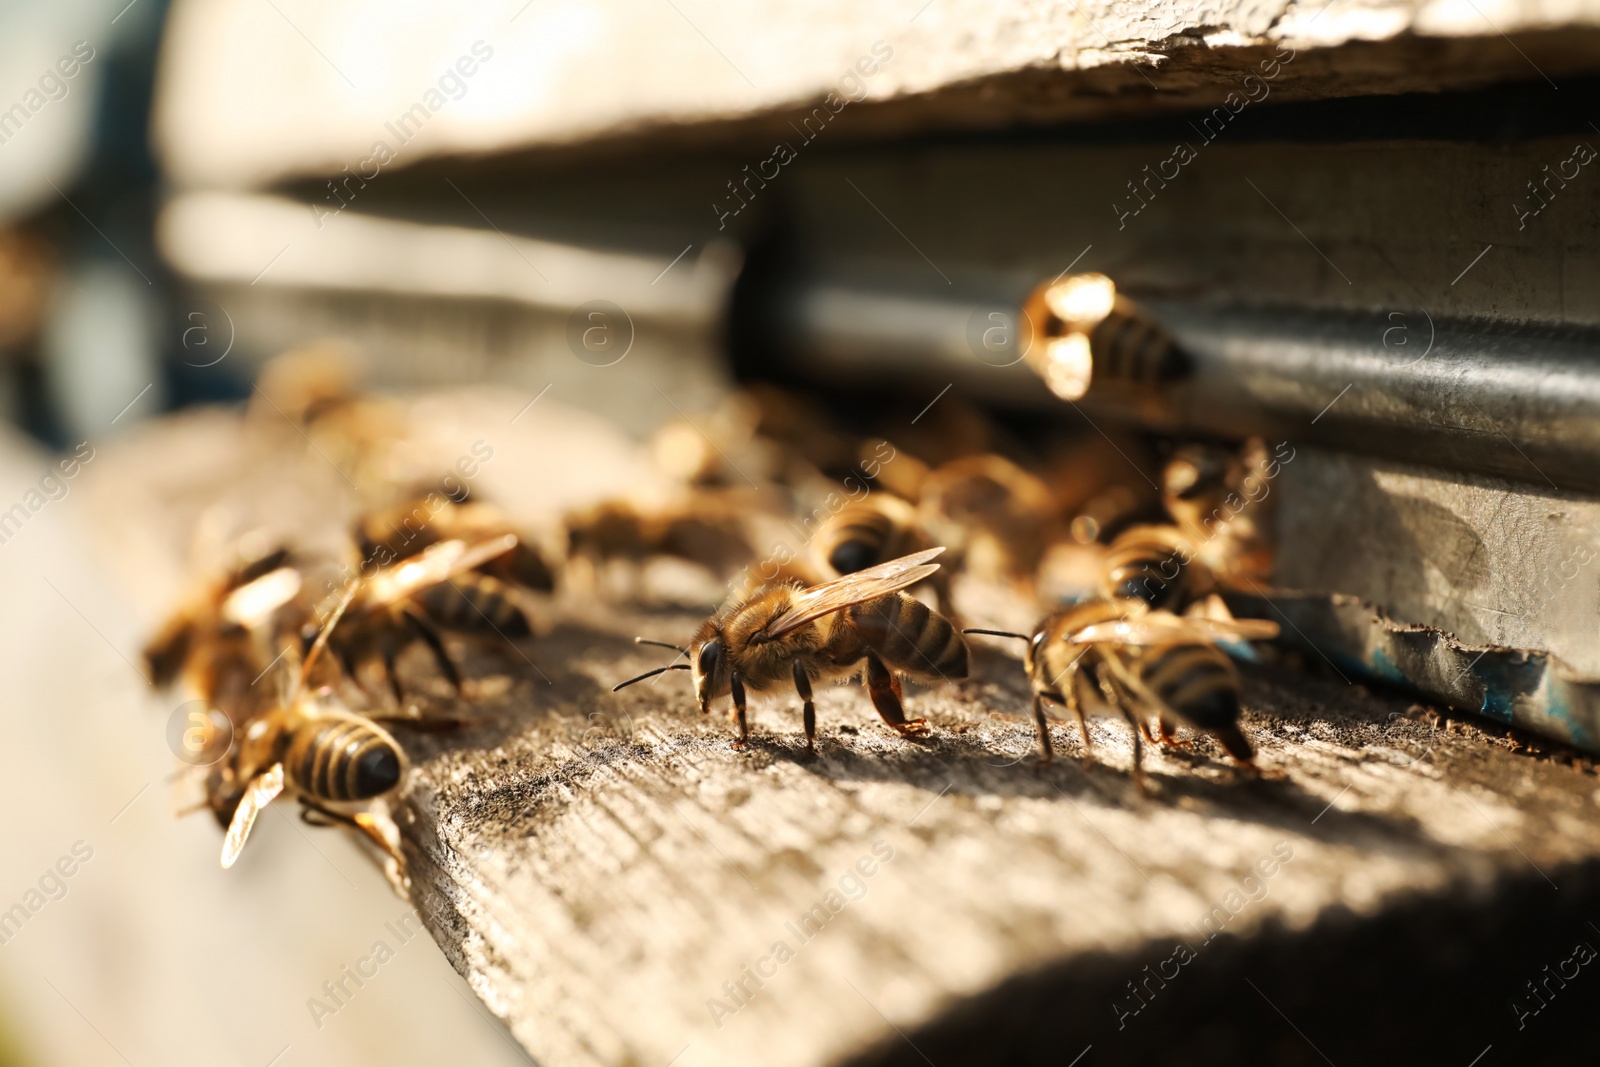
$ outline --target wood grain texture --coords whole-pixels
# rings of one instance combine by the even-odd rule
[[[553,685],[524,680],[484,729],[424,758],[403,808],[417,899],[454,964],[542,1063],[819,1064],[836,1062],[935,1020],[963,999],[1085,953],[1127,953],[1192,933],[1275,848],[1293,850],[1259,900],[1225,925],[1246,934],[1271,921],[1302,928],[1333,907],[1370,915],[1414,894],[1455,895],[1533,866],[1554,872],[1596,850],[1591,778],[1488,746],[1482,737],[1439,734],[1392,700],[1365,698],[1342,684],[1268,672],[1249,681],[1247,732],[1281,781],[1239,782],[1207,742],[1200,757],[1152,760],[1156,795],[1143,799],[1129,786],[1125,728],[1100,721],[1093,732],[1103,766],[1080,767],[1071,730],[1059,729],[1056,744],[1069,755],[1047,769],[1033,765],[1031,729],[1018,714],[1025,706],[1016,663],[985,653],[973,695],[921,694],[913,706],[937,725],[931,741],[908,745],[877,723],[857,691],[819,693],[820,753],[806,757],[795,708],[775,707],[756,714],[757,739],[746,753],[733,750],[726,722],[699,720],[678,681],[609,698],[600,685],[652,662],[594,624],[562,629],[539,646]],[[815,935],[801,923],[820,905],[834,912]],[[746,967],[773,973],[757,984]]]

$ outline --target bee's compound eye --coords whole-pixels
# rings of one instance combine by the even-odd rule
[[[697,663],[697,673],[703,677],[709,677],[715,674],[721,659],[722,647],[720,641],[709,641],[700,650]]]
[[[381,745],[370,749],[359,757],[356,768],[356,792],[362,798],[378,796],[397,786],[400,776],[400,763],[396,751],[387,745]]]

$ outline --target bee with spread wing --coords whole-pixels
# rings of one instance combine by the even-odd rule
[[[395,664],[405,647],[420,639],[428,648],[438,669],[459,694],[462,683],[460,671],[446,648],[426,599],[433,590],[445,586],[461,594],[456,580],[515,549],[520,540],[513,532],[470,542],[458,538],[436,542],[417,554],[380,570],[361,586],[347,612],[345,626],[332,636],[328,647],[347,675],[357,679],[359,663],[378,658],[397,704],[405,700]],[[529,631],[526,627],[495,630],[503,636],[521,636]],[[468,607],[478,603],[461,595]],[[484,616],[491,629],[495,629],[492,620]],[[484,605],[473,609],[482,614]]]
[[[614,691],[669,670],[692,670],[700,710],[707,713],[713,700],[730,695],[742,745],[747,740],[746,689],[761,691],[790,679],[802,701],[807,748],[814,748],[815,722],[812,681],[845,681],[864,673],[869,696],[884,722],[905,736],[927,732],[926,720],[905,718],[900,677],[957,679],[967,677],[968,654],[965,642],[949,621],[901,590],[930,577],[939,566],[929,562],[944,550],[934,547],[808,588],[788,584],[769,586],[725,608],[701,627],[687,647],[677,649],[690,662],[670,664],[616,685]]]
[[[262,809],[286,790],[299,797],[303,804],[334,820],[357,825],[387,849],[387,841],[367,823],[325,805],[364,801],[387,793],[399,784],[407,761],[393,737],[375,722],[338,705],[326,691],[312,693],[305,684],[336,626],[361,588],[353,585],[321,629],[292,682],[272,709],[250,722],[212,778],[209,797],[214,812],[228,825],[220,862],[225,869],[234,865]]]

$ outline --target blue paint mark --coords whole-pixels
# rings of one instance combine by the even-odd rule
[[[1544,703],[1533,710],[1574,744],[1591,750],[1595,747],[1585,723],[1575,714],[1568,700],[1577,694],[1570,684],[1551,674],[1548,680],[1547,695]]]
[[[1510,694],[1496,691],[1485,683],[1482,705],[1478,713],[1508,725],[1513,724],[1513,706]]]
[[[1373,651],[1370,665],[1370,669],[1386,681],[1404,686],[1413,686],[1414,684],[1399,667],[1385,649],[1379,648]]]
[[[1546,667],[1543,658],[1510,653],[1489,653],[1478,660],[1474,673],[1485,689],[1480,713],[1509,725],[1513,723],[1515,703],[1518,698],[1529,696],[1538,690],[1544,678]]]

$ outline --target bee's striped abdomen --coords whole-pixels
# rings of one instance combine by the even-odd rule
[[[1225,654],[1211,643],[1173,646],[1152,652],[1138,664],[1142,681],[1190,726],[1212,733],[1234,757],[1248,762],[1253,755],[1251,747],[1237,726],[1240,710],[1240,693],[1237,673]]]
[[[888,516],[875,508],[855,506],[847,508],[840,512],[827,531],[829,543],[824,546],[824,555],[830,567],[839,574],[851,574],[895,557],[885,551],[894,533],[894,526]]]
[[[1184,376],[1189,368],[1187,359],[1164,330],[1144,313],[1118,306],[1090,330],[1090,345],[1095,377],[1136,385],[1158,385]]]
[[[821,532],[821,555],[831,569],[840,575],[853,573],[899,557],[922,546],[914,531],[916,516],[910,505],[890,497],[873,497],[847,505],[830,520]]]
[[[316,799],[339,802],[368,799],[385,793],[399,783],[401,756],[394,741],[375,725],[355,717],[337,716],[311,720],[298,730],[289,748],[286,763],[298,788]]]
[[[964,678],[968,672],[968,651],[964,640],[949,621],[908,594],[894,593],[847,609],[864,642],[891,667],[905,673],[943,677],[947,679]]]
[[[431,587],[418,595],[417,599],[429,616],[443,628],[468,632],[498,633],[512,637],[527,636],[532,632],[527,617],[510,598],[506,585],[495,578],[473,572],[456,576],[452,581]]]
[[[1189,598],[1191,581],[1185,552],[1177,546],[1162,539],[1142,535],[1138,527],[1117,538],[1105,562],[1103,590],[1109,596],[1142,600],[1153,609],[1181,611]]]

